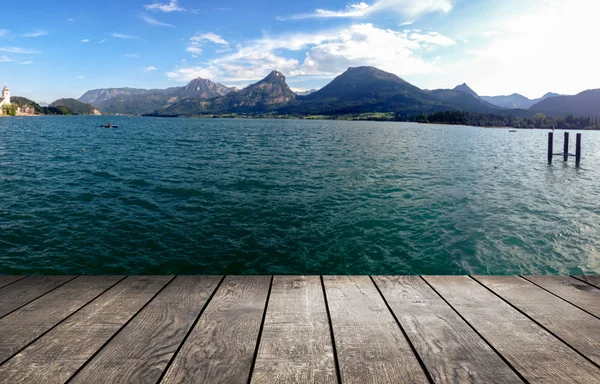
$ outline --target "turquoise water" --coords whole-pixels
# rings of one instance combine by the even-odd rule
[[[546,164],[547,131],[495,129],[390,123],[329,121],[119,118],[94,117],[41,117],[20,119],[0,119],[0,274],[38,274],[53,273],[98,274],[176,273],[189,274],[465,274],[570,274],[600,273],[600,132],[583,132],[583,158],[580,170],[556,157],[553,167]],[[110,130],[97,127],[109,120],[121,128]],[[557,132],[556,148],[562,148],[562,132]]]

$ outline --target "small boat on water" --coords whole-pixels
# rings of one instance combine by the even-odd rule
[[[509,132],[517,132],[517,130],[509,130]]]
[[[104,128],[118,128],[118,125],[113,125],[110,123],[106,124],[108,125],[102,125],[99,127]]]

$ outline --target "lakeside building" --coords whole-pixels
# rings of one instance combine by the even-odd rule
[[[17,115],[25,115],[30,116],[35,114],[35,108],[31,105],[24,105],[20,107],[17,107]]]
[[[6,85],[5,85],[2,91],[0,99],[0,115],[7,114],[6,109],[8,108],[13,109],[17,116],[30,116],[35,114],[35,109],[33,105],[26,104],[21,106],[15,104],[11,105],[10,91]]]
[[[2,93],[0,97],[0,114],[1,116],[4,112],[4,108],[9,106],[11,105],[10,96],[10,92],[6,85],[5,85],[2,91]]]

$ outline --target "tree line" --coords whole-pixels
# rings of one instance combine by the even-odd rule
[[[504,116],[482,113],[476,113],[461,111],[445,111],[429,114],[420,114],[411,119],[414,122],[439,124],[462,125],[489,127],[502,127],[525,128],[533,129],[535,128],[548,129],[552,128],[561,129],[600,129],[600,118],[569,116],[562,118],[549,117],[541,113],[536,113],[532,118],[524,118],[512,116]]]

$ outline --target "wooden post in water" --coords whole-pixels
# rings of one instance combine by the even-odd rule
[[[569,132],[565,132],[564,135],[564,141],[563,156],[565,163],[568,159],[569,155],[568,151],[569,149]]]
[[[581,133],[578,133],[576,136],[576,167],[579,167],[581,158]]]
[[[548,164],[552,164],[553,150],[553,132],[549,132],[548,135]]]

